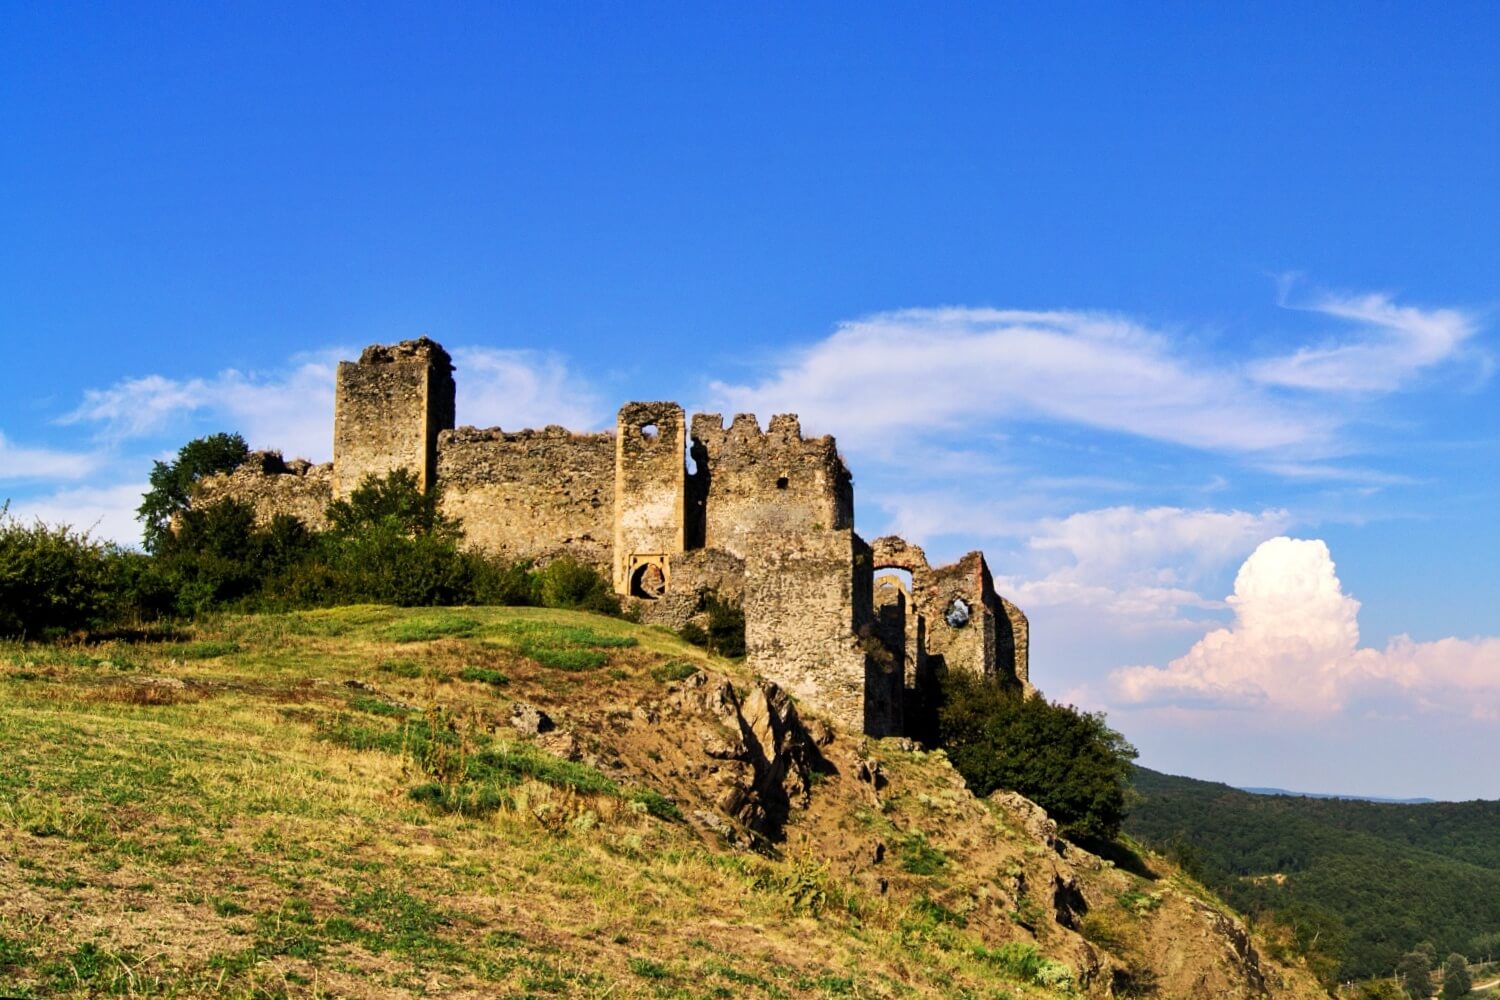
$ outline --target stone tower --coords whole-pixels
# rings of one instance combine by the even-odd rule
[[[383,475],[402,467],[412,471],[425,491],[436,482],[438,432],[455,427],[455,390],[451,358],[439,344],[425,337],[389,346],[376,345],[366,348],[358,361],[338,364],[335,397],[333,494],[336,499],[346,497],[370,474]]]
[[[613,581],[616,592],[653,599],[664,594],[671,574],[671,558],[685,551],[686,425],[684,410],[674,402],[633,402],[622,407],[617,417]]]

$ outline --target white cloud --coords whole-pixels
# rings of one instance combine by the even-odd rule
[[[1220,602],[1202,597],[1199,589],[1204,581],[1242,557],[1265,539],[1285,529],[1292,519],[1286,510],[1276,509],[1258,513],[1165,507],[1145,508],[1119,506],[1077,513],[1061,519],[1044,519],[1035,525],[1026,546],[1034,562],[1031,573],[997,576],[997,586],[1024,608],[1066,608],[1090,611],[1107,618],[1110,626],[1134,632],[1201,627],[1201,616],[1190,617],[1185,612],[1220,609]]]
[[[563,359],[553,354],[530,351],[474,347],[454,349],[457,387],[456,409],[459,423],[481,427],[496,426],[511,430],[558,424],[574,430],[592,430],[602,425],[607,412],[596,391],[587,381],[569,369]]]
[[[841,324],[834,334],[758,385],[710,384],[719,405],[726,410],[752,410],[763,416],[783,410],[801,412],[809,426],[838,429],[842,442],[874,450],[893,438],[962,431],[1002,418],[1044,418],[1214,450],[1254,452],[1283,448],[1326,449],[1337,426],[1333,418],[1310,407],[1274,398],[1233,369],[1192,362],[1167,337],[1116,315],[1074,311],[1034,312],[968,308],[938,308],[882,313]]]
[[[134,515],[149,484],[143,482],[97,487],[82,487],[62,490],[49,495],[33,497],[13,502],[10,507],[10,515],[23,522],[38,519],[50,525],[67,525],[81,531],[86,531],[93,537],[133,546],[139,544],[142,531]]]
[[[1422,309],[1394,304],[1387,294],[1372,294],[1361,296],[1326,296],[1303,309],[1356,324],[1354,336],[1313,347],[1303,347],[1287,356],[1265,360],[1251,366],[1252,377],[1261,383],[1314,390],[1353,392],[1385,392],[1400,389],[1421,371],[1458,356],[1479,328],[1473,315],[1454,309]]]
[[[1110,677],[1116,697],[1127,704],[1211,708],[1263,707],[1317,716],[1331,715],[1356,706],[1391,706],[1500,720],[1500,638],[1481,638],[1415,642],[1405,635],[1396,638],[1383,650],[1359,647],[1358,600],[1344,593],[1325,542],[1276,537],[1261,544],[1241,567],[1229,603],[1236,615],[1233,624],[1205,635],[1187,654],[1164,667],[1136,666],[1116,670]]]
[[[91,453],[63,451],[17,446],[0,433],[0,482],[41,479],[48,480],[77,480],[93,472],[99,466],[99,456]]]
[[[62,419],[64,423],[90,423],[99,425],[101,437],[114,443],[169,432],[189,418],[213,418],[224,425],[221,429],[241,432],[253,448],[271,448],[320,461],[331,457],[334,368],[338,352],[330,350],[313,355],[298,355],[287,370],[271,373],[245,373],[231,368],[209,378],[173,379],[158,375],[125,379],[106,389],[86,390],[82,404]]]
[[[82,404],[64,418],[63,423],[95,423],[104,439],[115,443],[166,433],[193,421],[215,420],[222,429],[243,433],[252,448],[278,449],[287,455],[325,461],[331,458],[335,372],[338,359],[353,353],[336,348],[295,356],[285,370],[256,373],[228,369],[210,377],[174,379],[156,375],[125,379],[108,388],[86,391]],[[543,353],[470,347],[456,349],[457,417],[464,424],[497,425],[512,429],[558,423],[585,430],[598,425],[603,411],[596,392],[558,357]]]

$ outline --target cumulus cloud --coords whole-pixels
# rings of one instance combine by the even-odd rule
[[[1038,522],[1026,543],[1036,571],[1028,575],[999,576],[996,583],[1025,608],[1067,607],[1090,610],[1108,617],[1114,627],[1136,632],[1165,629],[1201,627],[1201,617],[1187,614],[1188,610],[1218,610],[1223,604],[1200,595],[1202,582],[1243,556],[1263,540],[1285,529],[1292,519],[1285,509],[1272,509],[1258,513],[1165,507],[1143,508],[1116,506]]]
[[[1479,329],[1474,315],[1455,309],[1424,309],[1396,305],[1387,294],[1371,294],[1360,296],[1325,296],[1302,309],[1349,322],[1354,328],[1349,336],[1312,347],[1303,347],[1286,356],[1264,360],[1251,367],[1252,378],[1261,383],[1312,390],[1351,392],[1389,392],[1405,386],[1421,371],[1457,357]]]
[[[832,336],[802,352],[795,361],[756,386],[713,382],[711,388],[721,408],[766,414],[786,410],[800,412],[812,426],[839,428],[841,441],[873,447],[890,438],[971,428],[980,422],[1005,418],[1043,418],[1213,450],[1255,452],[1279,448],[1322,449],[1337,428],[1331,417],[1311,407],[1275,398],[1231,368],[1193,362],[1166,336],[1117,315],[1075,311],[1036,312],[971,308],[940,308],[882,313],[841,324]]]
[[[1187,654],[1164,667],[1132,666],[1111,673],[1115,696],[1126,704],[1210,708],[1268,707],[1319,716],[1337,713],[1357,705],[1392,705],[1500,719],[1500,638],[1448,639],[1421,643],[1400,635],[1383,650],[1359,647],[1358,600],[1344,593],[1327,545],[1321,540],[1297,540],[1282,536],[1263,542],[1242,565],[1227,603],[1235,611],[1233,624],[1206,634]]]
[[[532,351],[472,347],[455,349],[458,421],[466,424],[517,429],[557,424],[576,430],[596,429],[605,421],[606,408],[596,390],[557,355]]]
[[[47,480],[76,480],[88,475],[96,469],[99,463],[99,456],[93,453],[64,451],[18,446],[0,433],[0,482],[42,479]]]

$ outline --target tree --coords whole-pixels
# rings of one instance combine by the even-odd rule
[[[385,476],[367,475],[347,499],[335,501],[326,510],[333,533],[347,536],[377,528],[390,529],[410,537],[431,535],[454,541],[461,535],[460,522],[442,515],[438,508],[440,494],[438,490],[423,491],[415,475],[404,467],[392,471]]]
[[[1464,956],[1453,952],[1444,962],[1442,996],[1446,998],[1456,998],[1470,994],[1473,985],[1468,969],[1468,959]]]
[[[100,623],[112,606],[111,565],[116,550],[64,525],[53,527],[37,521],[29,525],[19,523],[8,514],[8,503],[0,506],[0,634],[30,637],[89,628]]]
[[[1426,952],[1421,950],[1415,950],[1404,955],[1397,966],[1397,977],[1406,995],[1414,1000],[1425,1000],[1434,993],[1431,973],[1432,969],[1431,962]]]
[[[194,486],[202,479],[211,474],[233,472],[248,456],[248,445],[238,433],[217,433],[190,441],[178,451],[176,459],[169,463],[155,461],[149,477],[149,487],[137,512],[137,517],[143,524],[143,544],[152,554],[161,549],[170,532],[173,519],[188,508]]]
[[[983,797],[998,789],[1014,790],[1041,805],[1069,835],[1110,840],[1117,835],[1126,812],[1135,748],[1108,726],[1102,713],[1093,713],[1000,689],[991,682],[959,671],[948,671],[942,680],[937,720],[938,740],[975,795]]]

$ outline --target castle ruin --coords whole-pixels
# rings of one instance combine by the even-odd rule
[[[984,556],[975,550],[950,566],[930,567],[921,549],[891,535],[868,544],[855,532],[852,478],[831,436],[804,437],[796,414],[775,415],[763,431],[753,415],[738,414],[727,427],[719,414],[686,415],[676,402],[630,402],[620,408],[614,432],[574,433],[560,427],[511,431],[455,426],[455,387],[451,357],[439,344],[425,337],[389,346],[376,345],[337,367],[333,463],[284,462],[277,452],[257,452],[235,472],[204,480],[197,496],[201,504],[232,497],[249,503],[262,521],[287,513],[321,529],[329,502],[347,496],[367,477],[407,468],[425,489],[440,489],[441,513],[461,521],[468,543],[502,557],[541,563],[566,554],[596,567],[643,620],[678,628],[701,613],[711,593],[744,607],[748,666],[849,727],[877,736],[904,734],[906,707],[942,669],[965,671],[1028,693],[1028,624],[1020,610],[996,593]]]

